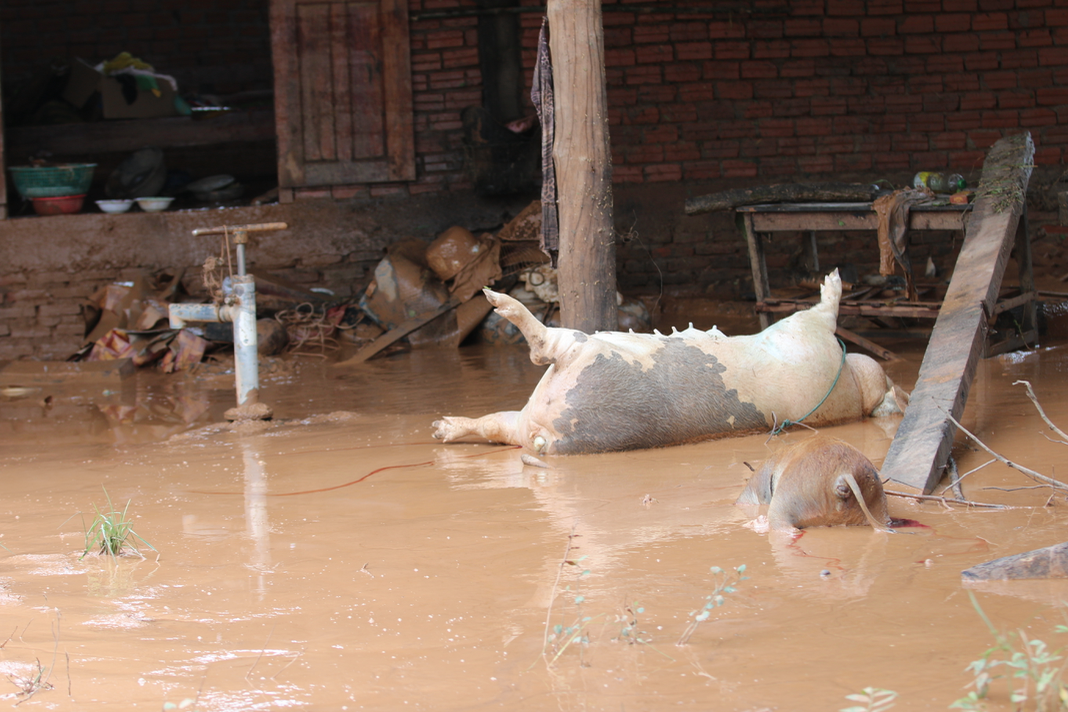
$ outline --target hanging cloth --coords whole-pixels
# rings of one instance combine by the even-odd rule
[[[559,248],[559,229],[553,149],[555,134],[553,81],[552,68],[548,44],[548,20],[546,15],[543,20],[540,32],[531,93],[531,98],[542,128],[542,186],[541,193],[542,221],[540,235],[540,246],[542,251],[550,257],[552,266],[556,267]]]

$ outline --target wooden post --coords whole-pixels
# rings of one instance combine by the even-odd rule
[[[882,477],[930,493],[940,479],[951,450],[956,429],[948,417],[960,420],[979,358],[985,344],[987,315],[992,313],[997,302],[1007,260],[1016,239],[1019,222],[1024,209],[1035,147],[1027,132],[999,140],[987,154],[972,214],[967,224],[965,239],[918,374],[918,378],[905,414],[881,468]],[[1029,253],[1017,257],[1029,260]]]
[[[548,0],[549,44],[552,59],[555,109],[555,134],[554,157],[559,223],[558,287],[561,300],[561,321],[563,326],[588,332],[617,329],[615,242],[614,237],[611,156],[609,139],[601,0]]]

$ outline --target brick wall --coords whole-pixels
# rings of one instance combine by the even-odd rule
[[[1036,145],[1036,174],[1062,175],[1068,158],[1068,0],[752,0],[745,11],[684,13],[685,3],[607,3],[603,6],[620,286],[624,292],[686,291],[733,298],[750,290],[748,260],[731,215],[686,217],[682,208],[686,197],[728,188],[797,180],[889,180],[900,185],[917,170],[951,168],[976,181],[987,149],[1001,136],[1030,130]],[[149,11],[131,0],[60,2],[56,0],[5,0],[0,6],[0,47],[5,85],[23,78],[54,56],[108,57],[125,49],[178,76],[187,85],[223,93],[271,86],[267,0],[185,0],[181,3],[154,3]],[[410,0],[417,178],[413,183],[344,186],[303,192],[297,197],[353,200],[459,195],[470,192],[471,182],[463,175],[461,109],[481,102],[475,0]],[[55,298],[31,300],[34,290],[90,289],[93,285],[7,275],[26,283],[4,283],[1,291],[26,297],[1,303],[0,310],[32,301],[47,314],[49,333],[76,320]],[[870,266],[876,259],[870,236],[830,235],[827,252]],[[521,12],[524,96],[528,97],[541,11]],[[782,239],[768,248],[774,280],[792,269],[799,245]],[[921,264],[930,253],[944,272],[951,266],[958,238],[946,235],[914,257]],[[0,330],[28,329],[29,339],[42,324],[18,326],[18,314],[0,311]],[[381,233],[379,240],[411,236]],[[1032,227],[1042,223],[1032,212]]]

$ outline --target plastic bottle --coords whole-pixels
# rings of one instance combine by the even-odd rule
[[[914,177],[913,184],[914,188],[921,188],[926,187],[937,193],[954,193],[958,192],[966,187],[967,183],[963,176],[955,173],[947,175],[939,172],[918,172]]]

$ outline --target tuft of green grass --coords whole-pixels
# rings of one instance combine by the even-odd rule
[[[965,668],[975,677],[966,687],[974,688],[964,697],[955,701],[950,707],[965,710],[984,710],[991,685],[995,680],[1004,679],[1008,683],[1011,701],[1016,711],[1031,710],[1038,712],[1051,712],[1055,710],[1068,710],[1068,685],[1064,676],[1068,660],[1062,653],[1063,649],[1051,650],[1043,640],[1028,637],[1022,629],[1007,633],[997,630],[980,606],[973,592],[967,591],[973,606],[994,637],[995,644]],[[1057,633],[1068,633],[1068,626],[1058,624],[1053,630]]]
[[[845,699],[861,704],[842,709],[840,712],[883,712],[893,706],[898,694],[897,692],[880,688],[866,687],[860,693],[847,695]]]
[[[713,566],[709,569],[715,579],[715,587],[712,593],[706,597],[706,601],[703,606],[689,613],[691,620],[677,642],[677,646],[686,645],[690,638],[697,629],[699,625],[710,617],[711,611],[725,603],[724,594],[734,593],[736,584],[749,578],[743,575],[746,569],[746,564],[741,564],[731,574],[717,566]]]
[[[131,521],[128,519],[129,499],[122,511],[116,510],[105,488],[103,488],[107,501],[107,510],[103,512],[94,504],[95,516],[90,526],[85,529],[85,549],[81,558],[92,552],[109,555],[114,558],[130,551],[144,558],[134,541],[139,541],[151,550],[156,551],[154,547],[133,530]]]

